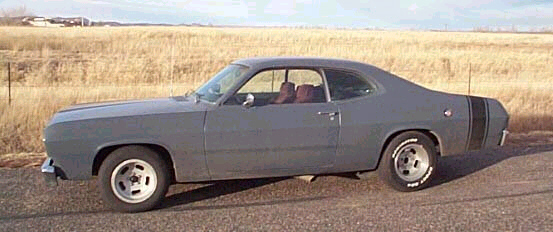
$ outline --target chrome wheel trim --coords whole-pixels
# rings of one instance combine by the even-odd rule
[[[152,196],[156,189],[157,185],[157,176],[154,168],[148,163],[139,159],[129,159],[131,160],[126,160],[119,164],[113,171],[111,175],[111,185],[114,195],[119,199],[127,203],[140,203]]]
[[[397,175],[403,180],[409,182],[417,181],[423,177],[427,171],[429,167],[430,161],[429,155],[422,145],[418,144],[408,144],[401,148],[399,152],[396,156],[394,160],[394,168]]]

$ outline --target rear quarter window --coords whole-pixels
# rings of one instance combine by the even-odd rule
[[[325,75],[327,80],[331,98],[333,101],[350,99],[369,95],[375,92],[376,87],[364,78],[355,73],[341,70],[325,69]]]

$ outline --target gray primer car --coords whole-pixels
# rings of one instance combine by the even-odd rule
[[[436,157],[463,153],[467,151],[502,145],[506,134],[508,115],[500,103],[493,99],[444,93],[426,89],[373,66],[357,62],[333,59],[292,57],[242,59],[235,61],[191,95],[157,99],[113,102],[76,105],[62,110],[55,114],[44,130],[44,137],[48,158],[41,167],[48,184],[57,185],[57,179],[84,180],[97,175],[104,199],[116,210],[133,212],[151,209],[161,202],[170,183],[282,176],[311,175],[357,171],[378,170],[383,180],[399,191],[411,191],[424,188],[433,176],[436,164]],[[267,92],[244,92],[241,88],[264,74],[254,86],[272,90]],[[310,83],[294,86],[293,80],[301,81],[311,77],[319,86]],[[313,97],[317,92],[320,101],[315,102]],[[299,98],[312,98],[306,102]]]

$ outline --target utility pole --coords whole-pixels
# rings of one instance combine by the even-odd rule
[[[445,31],[448,31],[448,24],[444,24],[445,28]]]

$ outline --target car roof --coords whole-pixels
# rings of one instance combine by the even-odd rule
[[[375,67],[364,63],[342,59],[332,58],[310,57],[256,57],[252,58],[249,58],[237,60],[232,63],[235,64],[239,64],[247,66],[254,68],[277,67],[281,67],[292,66],[299,67],[303,66],[308,67],[337,67],[356,69],[366,68],[370,67],[375,68]]]

